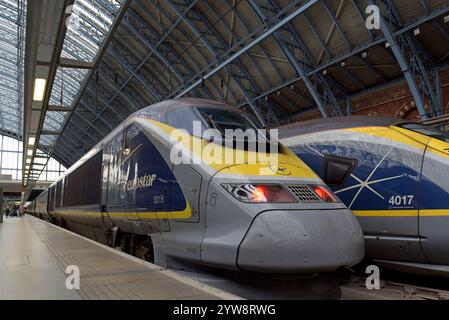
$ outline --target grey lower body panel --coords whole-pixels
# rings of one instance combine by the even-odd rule
[[[237,263],[241,269],[248,271],[271,273],[309,273],[333,271],[339,267],[355,265],[364,257],[364,242],[361,229],[357,221],[350,211],[345,209],[337,210],[280,210],[266,211],[259,214],[254,220],[239,248]]]
[[[419,263],[399,261],[384,260],[374,259],[373,262],[377,265],[381,266],[387,269],[408,273],[430,276],[449,277],[449,265],[440,265],[423,263]]]

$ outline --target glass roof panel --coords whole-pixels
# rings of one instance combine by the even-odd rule
[[[0,128],[5,131],[11,132],[18,135],[22,134],[23,95],[23,83],[20,79],[23,75],[23,59],[24,39],[22,36],[25,28],[26,0],[0,0]]]
[[[69,58],[75,58],[89,62],[93,62],[102,42],[113,22],[123,0],[76,0],[73,6],[72,12],[61,56]]]
[[[72,12],[62,50],[61,56],[67,58],[88,62],[93,62],[104,39],[116,16],[123,0],[75,0],[73,7]],[[58,68],[56,74],[50,98],[50,105],[62,106],[70,108],[89,71],[85,69],[65,68]],[[44,130],[58,131],[59,132],[69,112],[52,111],[47,111],[43,126]],[[48,145],[55,141],[56,136],[41,136],[41,143]]]

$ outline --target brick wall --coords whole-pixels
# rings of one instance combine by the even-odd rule
[[[413,98],[407,84],[403,82],[391,87],[377,91],[361,97],[353,98],[352,101],[352,105],[353,115],[361,115],[386,116],[396,118],[412,120],[418,120],[418,112],[414,103]],[[449,69],[445,69],[441,74],[443,105],[445,107],[446,113],[449,113]],[[301,121],[319,118],[322,117],[318,111],[316,112],[307,114],[307,116],[303,116],[299,115],[295,121]],[[425,104],[429,104],[427,100]]]

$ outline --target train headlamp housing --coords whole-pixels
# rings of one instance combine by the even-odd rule
[[[297,203],[297,201],[282,185],[276,184],[244,184],[226,183],[221,186],[230,193],[233,197],[242,202],[249,203]]]
[[[323,201],[328,203],[332,203],[339,202],[339,199],[335,196],[333,192],[329,190],[326,186],[318,185],[313,185],[315,186],[311,186],[315,194]]]

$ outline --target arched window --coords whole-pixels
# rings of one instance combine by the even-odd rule
[[[5,175],[11,175],[11,180],[22,180],[22,169],[23,147],[23,143],[16,139],[4,135],[0,135],[0,174]],[[64,166],[51,157],[38,180],[43,181],[55,181],[66,169]]]

